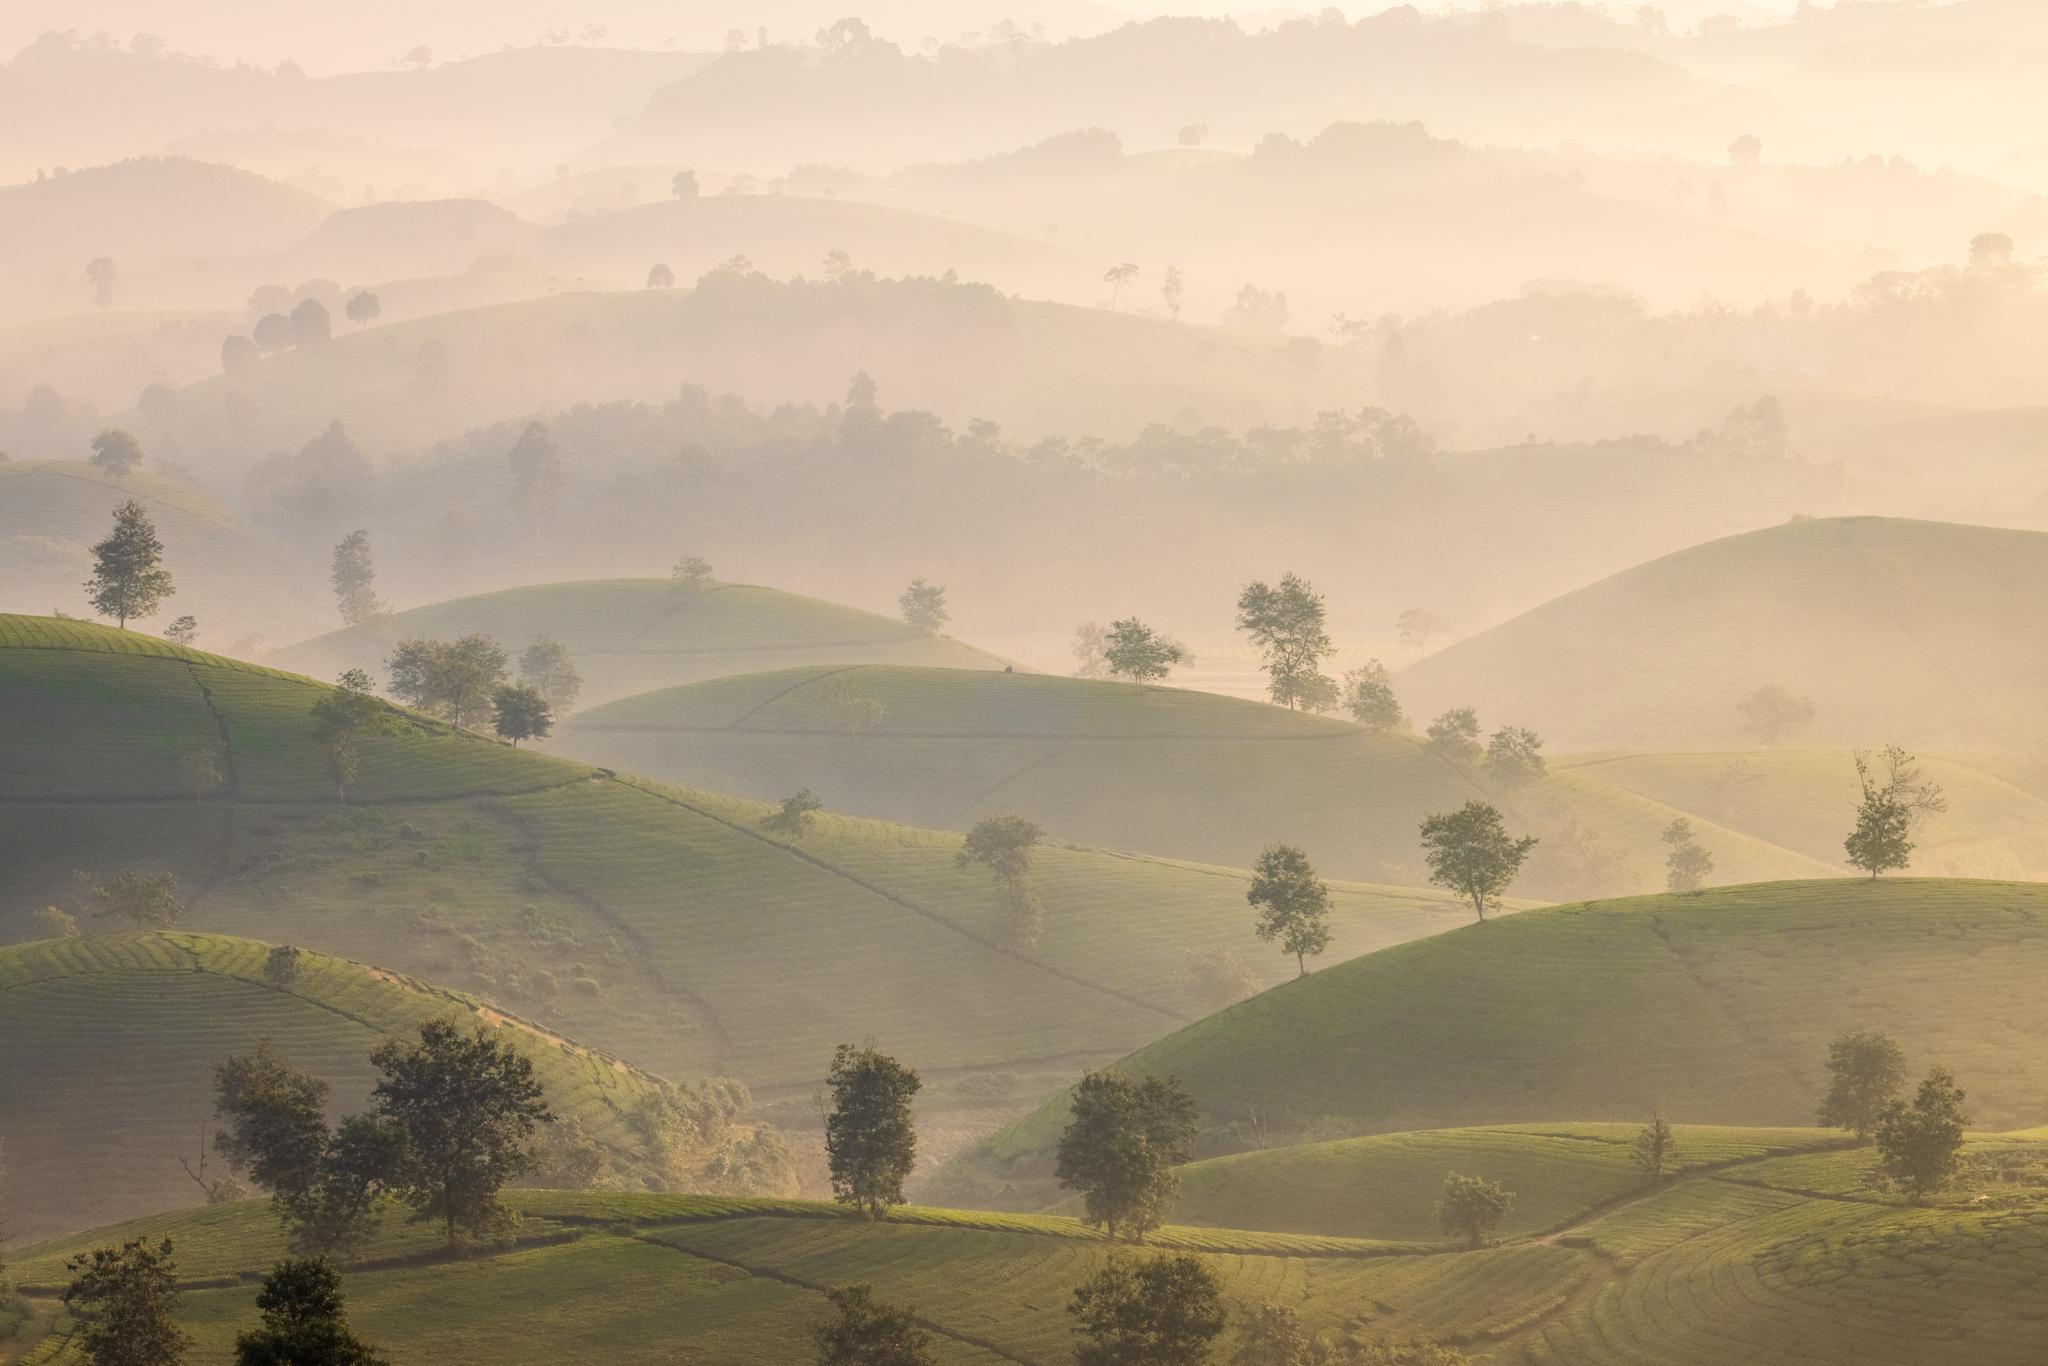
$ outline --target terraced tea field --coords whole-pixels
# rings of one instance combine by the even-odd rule
[[[263,663],[327,681],[354,667],[382,679],[392,642],[415,635],[448,640],[477,631],[495,637],[516,659],[535,635],[547,634],[565,645],[584,682],[576,706],[585,710],[625,696],[703,679],[809,664],[885,663],[1002,671],[1008,661],[950,638],[927,636],[897,619],[769,588],[725,583],[696,598],[680,597],[665,579],[612,579],[522,587],[451,600],[396,613],[385,626],[345,628],[274,651]]]
[[[302,954],[300,979],[282,988],[265,980],[268,944],[222,936],[176,933],[130,933],[45,941],[0,949],[0,1135],[6,1141],[8,1225],[18,1239],[93,1224],[134,1211],[203,1198],[179,1164],[199,1161],[201,1142],[212,1137],[212,1066],[268,1037],[298,1064],[334,1082],[337,1114],[363,1111],[375,1073],[368,1054],[388,1037],[416,1037],[417,1023],[436,1014],[523,1031],[513,1037],[534,1063],[554,1109],[624,1155],[640,1147],[620,1117],[651,1084],[645,1073],[510,1020],[473,998],[318,954]]]
[[[1602,875],[1628,889],[1661,885],[1667,848],[1658,835],[1679,810],[1572,771],[1523,789],[1501,790],[1427,752],[1414,734],[1369,732],[1350,723],[1202,692],[989,671],[866,666],[798,669],[713,680],[625,699],[571,718],[550,752],[764,799],[809,786],[834,808],[915,825],[962,829],[989,812],[1029,813],[1061,838],[1217,863],[1248,865],[1271,840],[1301,843],[1324,873],[1375,882],[1424,881],[1416,831],[1423,816],[1479,796],[1502,805],[1517,828],[1557,832],[1567,819],[1624,867]],[[1717,880],[1828,876],[1838,862],[1777,846],[1767,835],[1730,829],[1698,814],[1700,840],[1715,850]],[[1539,860],[1526,883],[1527,895],[1558,896],[1583,890],[1566,860],[1546,875]],[[842,717],[839,693],[851,686],[886,708],[878,723],[855,728]]]
[[[1419,1159],[1435,1150],[1437,1169],[1494,1152],[1523,1199],[1549,1200],[1563,1229],[1468,1253],[1438,1241],[1379,1242],[1170,1226],[1154,1235],[1155,1248],[1199,1252],[1219,1276],[1232,1317],[1261,1301],[1286,1305],[1331,1346],[1422,1338],[1458,1344],[1474,1361],[1695,1366],[1742,1361],[1858,1366],[2035,1363],[2048,1315],[2037,1291],[2048,1272],[2048,1205],[2037,1190],[1988,1210],[1965,1189],[1924,1210],[1868,1190],[1827,1198],[1786,1188],[1773,1168],[1815,1160],[1858,1171],[1869,1150],[1786,1159],[1766,1154],[1827,1139],[1818,1134],[1681,1129],[1678,1139],[1708,1164],[1654,1186],[1640,1177],[1616,1199],[1601,1188],[1544,1189],[1557,1167],[1513,1164],[1514,1133],[1399,1135]],[[352,1325],[405,1361],[526,1364],[578,1359],[671,1362],[677,1340],[741,1366],[785,1362],[803,1353],[829,1286],[868,1279],[881,1297],[913,1305],[946,1362],[1048,1366],[1067,1359],[1074,1342],[1065,1303],[1110,1250],[1099,1234],[1064,1218],[905,1208],[880,1225],[849,1219],[842,1208],[787,1201],[525,1191],[509,1194],[526,1216],[517,1241],[468,1260],[439,1260],[414,1228],[395,1221],[348,1280]],[[229,1361],[233,1334],[253,1320],[254,1282],[279,1250],[274,1223],[259,1204],[174,1213],[23,1249],[17,1272],[37,1296],[61,1286],[65,1255],[124,1237],[173,1235],[188,1284],[181,1317],[198,1342],[194,1366]],[[1525,1133],[1527,1140],[1614,1146],[1610,1131],[1569,1124]],[[1978,1137],[1965,1147],[2048,1153],[2048,1132]],[[35,1366],[68,1361],[62,1319],[21,1358]],[[1218,1360],[1235,1350],[1235,1326],[1218,1342]]]

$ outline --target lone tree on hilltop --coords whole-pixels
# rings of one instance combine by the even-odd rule
[[[187,614],[175,618],[161,633],[163,637],[175,644],[188,647],[194,644],[199,633],[199,624],[195,616]]]
[[[1661,840],[1672,847],[1667,859],[1667,890],[1673,893],[1690,893],[1698,890],[1713,870],[1712,854],[1694,841],[1694,833],[1688,817],[1675,817],[1661,834]]]
[[[522,684],[499,686],[492,694],[494,731],[501,737],[511,740],[515,749],[520,741],[547,737],[551,732],[554,721],[553,711],[547,699],[535,688]]]
[[[650,290],[660,289],[664,290],[673,288],[676,282],[676,278],[672,269],[664,263],[656,263],[650,268],[645,287]]]
[[[1479,761],[1483,752],[1478,740],[1480,728],[1475,709],[1467,707],[1447,711],[1435,719],[1426,730],[1426,749],[1452,763],[1469,766]]]
[[[113,300],[113,287],[119,273],[117,264],[112,257],[101,256],[88,261],[85,274],[94,287],[95,304],[102,308],[109,307]]]
[[[835,1201],[852,1205],[868,1219],[885,1217],[889,1206],[903,1201],[902,1187],[915,1163],[916,1137],[909,1105],[922,1086],[918,1073],[868,1045],[857,1048],[843,1044],[837,1048],[826,1081],[834,1102],[826,1123],[826,1147]]]
[[[1660,1112],[1653,1112],[1651,1121],[1641,1129],[1632,1141],[1629,1149],[1631,1160],[1654,1180],[1661,1179],[1673,1166],[1679,1147],[1674,1128]]]
[[[778,810],[762,820],[763,827],[799,839],[811,832],[815,825],[815,812],[823,808],[823,804],[807,787],[790,797],[783,799]]]
[[[1419,829],[1432,883],[1471,899],[1480,920],[1484,922],[1486,903],[1497,900],[1514,881],[1524,860],[1539,841],[1533,836],[1510,840],[1496,808],[1474,799],[1457,811],[1428,816]]]
[[[1547,767],[1540,751],[1543,742],[1532,730],[1520,727],[1504,727],[1493,734],[1486,749],[1484,761],[1488,774],[1501,784],[1510,787],[1524,786],[1546,777]]]
[[[861,1282],[828,1289],[826,1298],[833,1308],[832,1314],[812,1330],[819,1366],[936,1366],[935,1337],[917,1324],[914,1308],[874,1300],[871,1283]]]
[[[1125,262],[1110,268],[1103,277],[1103,282],[1112,284],[1112,307],[1115,307],[1122,288],[1135,278],[1140,268],[1134,263]]]
[[[376,623],[388,615],[389,609],[374,591],[375,574],[368,531],[358,528],[336,545],[333,555],[330,580],[343,621],[351,627]]]
[[[398,1192],[421,1219],[442,1218],[451,1247],[460,1228],[478,1235],[500,1227],[508,1216],[498,1201],[499,1189],[532,1166],[527,1144],[538,1123],[554,1122],[530,1061],[480,1025],[466,1038],[448,1018],[422,1021],[418,1045],[389,1040],[372,1053],[371,1061],[385,1077],[373,1090],[381,1116],[403,1132],[409,1149]]]
[[[323,756],[328,777],[336,784],[337,801],[345,804],[347,791],[358,770],[357,740],[363,735],[385,729],[389,710],[383,702],[372,694],[372,680],[361,670],[349,670],[341,676],[334,690],[319,697],[310,712],[315,722],[314,739]]]
[[[520,682],[538,691],[547,701],[555,716],[559,717],[567,713],[580,693],[581,679],[566,648],[549,635],[541,634],[534,636],[519,662],[518,673]]]
[[[562,462],[547,427],[537,419],[529,423],[508,454],[508,464],[512,480],[511,503],[517,508],[530,509],[553,502],[565,485]]]
[[[1164,272],[1160,289],[1161,297],[1167,308],[1171,319],[1177,322],[1183,297],[1185,292],[1185,280],[1183,274],[1176,266],[1169,264]]]
[[[1859,775],[1867,787],[1873,782],[1908,813],[1910,833],[1919,833],[1933,816],[1947,811],[1948,804],[1942,788],[1924,777],[1916,757],[1895,744],[1886,747],[1874,760],[1862,750],[1853,751]],[[1871,770],[1876,770],[1876,778],[1871,778]]]
[[[1103,642],[1103,666],[1109,676],[1125,678],[1140,685],[1164,679],[1173,667],[1191,665],[1194,657],[1182,644],[1157,632],[1135,617],[1114,622]]]
[[[1150,1075],[1138,1082],[1119,1072],[1105,1070],[1086,1073],[1075,1090],[1070,1112],[1073,1117],[1057,1143],[1055,1172],[1063,1188],[1082,1192],[1087,1223],[1103,1226],[1111,1243],[1122,1226],[1142,1245],[1147,1230],[1160,1224],[1180,1189],[1175,1167],[1188,1162],[1197,1124],[1194,1102],[1175,1078]]]
[[[1358,724],[1375,732],[1405,726],[1406,720],[1391,687],[1389,672],[1383,663],[1374,659],[1344,675],[1341,693],[1342,704]]]
[[[998,883],[999,899],[994,936],[1000,947],[1012,950],[1031,947],[1036,941],[1041,925],[1041,912],[1031,881],[1033,851],[1045,833],[1043,827],[1023,815],[1005,813],[984,817],[971,828],[956,855],[956,867],[962,871],[977,865],[988,867]]]
[[[1411,608],[1400,614],[1395,623],[1396,632],[1402,644],[1416,651],[1419,657],[1426,657],[1428,646],[1432,640],[1451,634],[1452,628],[1446,620],[1435,614],[1419,608]]]
[[[1329,903],[1328,888],[1317,875],[1300,847],[1277,842],[1264,849],[1256,863],[1247,901],[1259,910],[1254,933],[1263,942],[1279,941],[1283,951],[1296,955],[1299,975],[1306,977],[1305,957],[1321,955],[1331,940],[1326,921]]]
[[[1853,754],[1862,794],[1855,828],[1844,842],[1850,864],[1869,872],[1873,881],[1884,871],[1907,868],[1914,845],[1909,837],[1914,828],[1916,799],[1922,811],[1945,809],[1947,803],[1933,784],[1919,784],[1917,793],[1910,783],[1919,777],[1910,757],[1893,746],[1886,754],[1892,772],[1884,777],[1873,776],[1867,755],[1859,749]],[[1903,789],[1896,774],[1903,770],[1910,784]]]
[[[118,1246],[97,1247],[66,1260],[65,1270],[75,1273],[62,1298],[80,1325],[75,1339],[90,1366],[174,1366],[193,1342],[174,1322],[179,1293],[173,1241],[167,1237],[154,1249],[142,1238]]]
[[[937,636],[950,619],[945,603],[945,588],[941,585],[931,584],[921,576],[913,579],[898,601],[905,622],[927,636]]]
[[[1906,1079],[1905,1054],[1893,1037],[1879,1032],[1867,1031],[1837,1037],[1830,1045],[1826,1068],[1835,1078],[1818,1111],[1820,1125],[1852,1132],[1859,1141],[1868,1141],[1878,1128],[1887,1108],[1897,1099]]]
[[[1470,1249],[1477,1249],[1513,1208],[1515,1196],[1500,1185],[1479,1177],[1448,1173],[1435,1207],[1439,1227],[1447,1234],[1467,1237]]]
[[[128,619],[149,617],[157,611],[163,599],[176,594],[171,575],[161,567],[163,547],[142,504],[129,499],[114,510],[115,528],[109,537],[92,548],[95,566],[92,578],[84,585],[93,609],[101,615],[115,618],[123,630]]]
[[[137,439],[125,430],[110,428],[100,432],[91,441],[89,463],[119,480],[144,461],[144,453]]]
[[[1075,1289],[1068,1311],[1082,1340],[1073,1353],[1078,1366],[1203,1366],[1227,1322],[1216,1275],[1204,1258],[1190,1253],[1141,1259],[1133,1254],[1112,1253],[1101,1268]]]
[[[74,875],[92,904],[92,913],[96,918],[124,920],[144,929],[167,929],[176,923],[186,907],[177,899],[177,878],[173,872],[147,873],[132,869],[123,869],[104,885],[94,875],[81,871]]]
[[[1761,686],[1745,696],[1735,707],[1742,718],[1741,731],[1756,743],[1767,746],[1775,745],[1781,738],[1802,732],[1812,725],[1815,715],[1814,705],[1809,698],[1792,696],[1780,685]]]
[[[371,1345],[349,1332],[341,1277],[323,1255],[309,1258],[278,1260],[263,1281],[255,1302],[262,1315],[262,1327],[239,1334],[236,1341],[236,1366],[384,1366],[385,1360]]]
[[[377,294],[365,290],[357,293],[348,300],[345,309],[345,313],[349,320],[361,326],[377,319],[381,314],[381,304]]]
[[[1911,1106],[1895,1099],[1886,1107],[1875,1135],[1883,1169],[1893,1180],[1907,1186],[1912,1203],[1921,1204],[1927,1196],[1944,1188],[1962,1165],[1960,1155],[1965,1129],[1973,1121],[1961,1111],[1966,1095],[1946,1068],[1936,1065],[1928,1071]]]
[[[686,556],[673,567],[671,577],[671,590],[674,595],[686,601],[693,601],[709,593],[715,586],[712,565],[701,556]]]
[[[322,346],[331,338],[331,317],[327,308],[316,299],[309,297],[298,302],[289,316],[293,347],[303,351],[312,351]]]
[[[1237,626],[1262,653],[1269,678],[1269,695],[1274,703],[1296,709],[1320,712],[1334,707],[1338,701],[1337,684],[1320,673],[1320,662],[1337,652],[1326,631],[1323,599],[1307,582],[1288,571],[1276,588],[1258,580],[1246,586],[1239,597]]]

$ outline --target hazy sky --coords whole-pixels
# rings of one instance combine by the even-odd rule
[[[948,41],[1009,18],[1021,24],[1041,23],[1050,38],[1092,33],[1161,9],[1146,4],[1105,5],[1092,0],[699,0],[683,5],[646,0],[600,0],[571,6],[556,0],[509,0],[421,5],[408,0],[362,0],[343,8],[280,6],[261,0],[12,0],[0,8],[0,57],[7,57],[45,31],[107,32],[123,42],[139,32],[164,38],[175,50],[268,66],[290,57],[311,75],[385,67],[416,46],[427,46],[442,60],[534,43],[551,33],[572,41],[600,41],[607,46],[716,50],[735,27],[752,37],[765,25],[771,41],[805,38],[838,18],[859,14],[878,32],[912,48],[929,36]],[[1796,0],[1655,0],[1675,28],[1683,32],[1704,15],[1722,13],[1759,17],[1791,11]],[[1234,4],[1227,0],[1183,0],[1164,9],[1172,13],[1239,16],[1257,28],[1290,10],[1314,13],[1323,5]],[[1383,0],[1354,0],[1336,5],[1354,19],[1389,8]],[[1634,15],[1637,4],[1610,5],[1616,15]],[[1423,3],[1425,11],[1479,7]]]

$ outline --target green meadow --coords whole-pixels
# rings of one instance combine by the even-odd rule
[[[723,675],[751,673],[795,664],[884,662],[1000,671],[1009,662],[946,637],[931,637],[893,618],[769,588],[725,583],[697,596],[679,595],[665,579],[614,579],[552,584],[480,594],[399,612],[379,626],[348,627],[274,651],[263,659],[268,665],[326,680],[354,667],[381,678],[394,641],[416,635],[445,640],[477,632],[495,637],[516,660],[534,635],[547,634],[566,646],[584,683],[576,705],[584,710],[632,694]]]

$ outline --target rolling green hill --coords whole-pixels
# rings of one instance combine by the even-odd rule
[[[1736,703],[1759,686],[1777,685],[1815,704],[1813,728],[1794,742],[2020,751],[2042,741],[2037,701],[2048,675],[2048,640],[2038,628],[2039,604],[2048,587],[2048,534],[1890,518],[1854,517],[1800,521],[1711,542],[1623,571],[1440,651],[1400,673],[1396,691],[1422,716],[1464,704],[1535,727],[1556,749],[1724,746],[1739,735]]]
[[[866,665],[855,669],[808,668],[708,681],[625,699],[572,718],[551,745],[554,753],[764,799],[808,786],[834,808],[917,825],[962,829],[991,811],[1016,810],[1038,819],[1058,837],[1222,864],[1249,865],[1268,841],[1295,841],[1328,875],[1385,882],[1424,882],[1416,832],[1423,816],[1479,796],[1500,803],[1516,826],[1559,837],[1516,890],[1537,897],[1588,895],[1660,885],[1667,849],[1658,834],[1681,809],[1694,814],[1722,881],[1824,876],[1839,865],[1825,855],[1777,847],[1767,822],[1742,830],[1725,828],[1697,804],[1678,808],[1571,770],[1528,788],[1492,790],[1478,776],[1435,758],[1410,733],[1372,733],[1350,723],[1203,692],[1047,676]],[[884,704],[880,723],[856,730],[835,710],[834,690],[851,684]]]
[[[534,634],[548,634],[566,646],[584,682],[577,706],[586,710],[615,699],[674,684],[781,667],[791,664],[887,662],[1001,671],[1008,661],[945,637],[929,637],[896,619],[769,588],[727,583],[696,599],[681,599],[663,579],[614,579],[515,588],[442,602],[397,613],[385,626],[346,628],[270,653],[264,663],[323,679],[353,667],[380,677],[393,640],[416,635],[447,640],[476,631],[493,635],[517,658]]]
[[[82,617],[90,613],[81,585],[92,571],[90,547],[111,532],[113,508],[130,497],[144,504],[155,523],[178,592],[142,628],[155,629],[176,616],[191,614],[199,619],[202,640],[217,650],[253,631],[278,639],[291,639],[326,615],[313,578],[284,544],[205,495],[142,468],[118,481],[81,461],[0,461],[0,610],[41,614],[55,607]]]
[[[1784,1126],[1810,1122],[1824,1087],[1828,1040],[1856,1029],[1881,1029],[1900,1039],[1915,1073],[1936,1062],[1949,1066],[1970,1092],[1969,1110],[1986,1129],[2048,1120],[2048,1016],[2033,1006],[2048,959],[2048,888],[2033,884],[1912,879],[1845,880],[1748,886],[1542,909],[1355,958],[1215,1014],[1129,1056],[1120,1068],[1180,1076],[1214,1128],[1248,1115],[1326,1117],[1367,1133],[1467,1124],[1535,1123],[1557,1113],[1638,1124],[1654,1106],[1683,1123]],[[978,1155],[987,1169],[1035,1176],[1067,1116],[1064,1095],[991,1138]]]
[[[239,938],[189,933],[124,933],[29,943],[0,950],[0,1124],[10,1181],[5,1206],[12,1235],[31,1238],[202,1198],[179,1162],[199,1162],[201,1143],[212,1137],[212,1066],[268,1037],[299,1065],[334,1082],[337,1114],[363,1111],[375,1076],[368,1054],[388,1037],[414,1037],[417,1023],[436,1014],[522,1030],[521,1051],[532,1057],[553,1109],[621,1152],[638,1146],[622,1117],[651,1084],[645,1073],[551,1036],[468,997],[337,958],[302,954],[299,980],[280,988],[264,979],[269,945]]]
[[[2048,1271],[2048,1211],[2039,1186],[2001,1186],[1995,1202],[1974,1201],[1968,1188],[1921,1210],[1860,1183],[1869,1150],[1773,1156],[1803,1142],[1800,1134],[1679,1129],[1714,1164],[1661,1183],[1573,1182],[1564,1167],[1531,1159],[1502,1172],[1524,1198],[1547,1203],[1558,1231],[1537,1239],[1511,1228],[1500,1247],[1463,1253],[1439,1241],[1382,1242],[1186,1227],[1157,1230],[1156,1247],[1202,1253],[1219,1279],[1232,1321],[1262,1301],[1286,1306],[1335,1353],[1413,1337],[1458,1344],[1473,1361],[1645,1366],[1932,1366],[1953,1362],[2029,1366],[2038,1359],[2043,1313],[2032,1289]],[[1067,1219],[901,1208],[884,1224],[862,1224],[835,1207],[780,1201],[512,1191],[526,1218],[518,1241],[452,1262],[431,1255],[419,1231],[393,1220],[366,1266],[347,1275],[352,1326],[400,1359],[497,1366],[596,1358],[633,1364],[673,1361],[676,1340],[741,1366],[788,1361],[803,1353],[828,1287],[867,1279],[879,1298],[911,1304],[945,1364],[1049,1366],[1073,1350],[1070,1293],[1109,1253],[1100,1236]],[[68,1321],[54,1317],[65,1256],[127,1237],[173,1237],[187,1288],[180,1319],[197,1340],[193,1366],[229,1361],[234,1333],[254,1321],[254,1282],[280,1250],[273,1220],[248,1203],[165,1215],[24,1248],[16,1268],[39,1314],[23,1334],[29,1366],[63,1362]],[[1434,1187],[1446,1161],[1466,1162],[1509,1135],[1405,1135]],[[2041,1165],[2048,1132],[1973,1137],[1967,1160]],[[1521,1139],[1602,1149],[1614,1146],[1581,1125]],[[1234,1321],[1215,1352],[1226,1361],[1240,1342]]]
[[[1231,949],[1262,985],[1286,979],[1294,963],[1252,937],[1244,871],[1050,844],[1036,858],[1045,929],[1035,949],[1003,953],[989,938],[996,897],[988,876],[955,868],[959,836],[827,814],[798,842],[762,828],[767,805],[663,786],[507,746],[418,717],[361,743],[361,773],[340,805],[311,741],[308,712],[323,685],[112,629],[47,619],[0,617],[0,712],[10,720],[10,762],[0,773],[0,943],[36,937],[35,910],[74,904],[76,869],[175,871],[188,906],[182,928],[286,941],[481,994],[550,1027],[677,1080],[724,1072],[784,1100],[797,1123],[834,1044],[873,1035],[933,1080],[940,1100],[969,1072],[1007,1076],[1020,1105],[1069,1081],[1078,1067],[1123,1053],[1206,1013],[1214,1002],[1185,981],[1189,951]],[[1460,924],[1467,912],[1441,893],[1341,883],[1334,890],[1332,956],[1346,956]],[[197,793],[181,780],[187,755],[211,754],[226,783]]]

